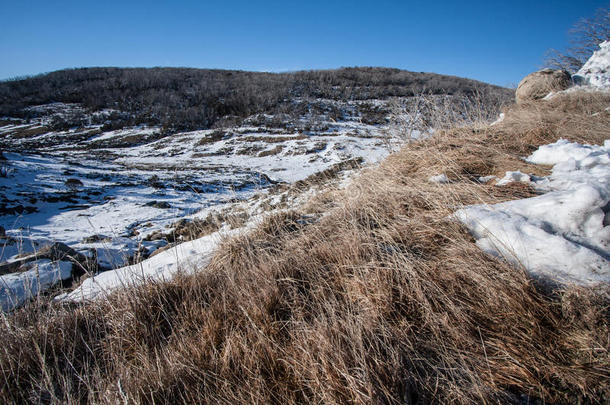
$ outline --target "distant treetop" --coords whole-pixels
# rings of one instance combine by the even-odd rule
[[[598,48],[599,44],[604,42],[610,40],[610,8],[599,8],[592,18],[581,18],[572,28],[569,32],[570,36],[570,47],[563,52],[554,49],[548,50],[545,62],[546,67],[565,70],[573,74],[578,71]]]
[[[172,130],[185,130],[209,128],[217,121],[228,116],[245,117],[260,113],[291,113],[295,99],[365,100],[424,94],[470,95],[487,92],[509,94],[510,90],[469,79],[430,73],[420,73],[388,68],[362,67],[282,73],[272,73],[184,68],[129,68],[95,67],[63,70],[23,79],[0,82],[0,115],[26,118],[33,113],[25,107],[56,102],[78,103],[90,111],[109,109],[120,111],[130,125],[142,124],[161,125]]]

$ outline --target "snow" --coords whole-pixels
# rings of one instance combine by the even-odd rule
[[[450,183],[450,180],[445,173],[441,173],[443,174],[434,175],[429,177],[428,180],[428,181],[432,183],[445,184]]]
[[[504,121],[505,117],[505,115],[504,113],[500,113],[498,118],[493,122],[489,125],[493,126],[498,124]]]
[[[479,182],[485,184],[483,183],[487,183],[490,181],[497,179],[497,176],[493,175],[490,175],[486,176],[482,176],[478,178],[478,180]]]
[[[85,280],[81,285],[71,292],[59,295],[54,299],[61,301],[83,302],[101,298],[118,289],[139,285],[148,281],[167,281],[179,272],[191,273],[203,269],[210,261],[219,243],[225,238],[238,234],[249,227],[232,230],[222,230],[189,242],[182,243],[155,255],[137,264],[124,267],[100,273]]]
[[[9,311],[21,305],[27,301],[35,297],[41,292],[53,286],[61,280],[65,280],[71,277],[72,267],[72,263],[63,261],[53,262],[47,259],[32,262],[32,266],[28,271],[12,273],[0,276],[0,307],[4,312]]]
[[[580,82],[585,85],[605,90],[610,90],[610,41],[605,41],[599,45],[600,49],[595,52],[576,74],[574,77],[575,81]]]
[[[379,128],[349,121],[332,123],[333,127],[323,134],[308,135],[293,133],[279,135],[257,131],[247,132],[249,128],[242,128],[238,131],[229,131],[225,138],[210,144],[200,144],[213,131],[199,131],[177,134],[168,139],[163,139],[140,148],[132,155],[125,155],[115,161],[129,167],[187,167],[199,164],[202,169],[226,168],[242,172],[246,171],[262,173],[276,181],[295,182],[327,168],[333,164],[356,157],[362,157],[366,163],[376,163],[385,157],[389,152],[383,141]],[[260,152],[269,152],[277,146],[283,146],[277,154],[261,155]],[[282,141],[273,141],[275,137]],[[362,136],[357,135],[362,131]]]
[[[564,139],[560,139],[560,140],[552,144],[542,146],[526,159],[528,162],[536,164],[552,165],[570,160],[572,157],[576,160],[581,160],[592,154],[604,153],[604,149],[607,149],[607,140],[603,149],[598,146],[588,145],[582,145],[570,142]]]
[[[573,189],[583,184],[587,184],[607,193],[610,180],[610,140],[606,140],[603,146],[591,145],[583,145],[576,143],[571,143],[565,140],[560,140],[553,144],[544,146],[526,159],[534,163],[545,162],[554,162],[551,176],[539,179],[535,181],[536,188],[544,191]],[[547,155],[548,150],[554,150],[557,154],[556,158]]]
[[[540,196],[492,205],[474,205],[459,210],[453,215],[467,226],[477,241],[477,245],[487,253],[504,258],[523,267],[534,276],[562,283],[573,283],[588,285],[610,281],[610,141],[606,141],[603,146],[593,145],[584,145],[564,140],[560,140],[554,144],[542,146],[526,159],[532,163],[553,164],[552,175],[542,178],[529,178],[516,176],[531,183],[534,187],[547,193]]]
[[[507,171],[502,179],[497,181],[496,185],[500,186],[508,184],[514,182],[518,182],[531,183],[531,176],[523,173],[519,171]]]
[[[98,136],[93,137],[88,140],[91,142],[95,142],[103,140],[115,139],[114,140],[129,136],[138,135],[150,135],[158,133],[159,129],[152,127],[153,128],[147,127],[142,128],[138,127],[133,128],[119,130],[109,131],[103,133]]]

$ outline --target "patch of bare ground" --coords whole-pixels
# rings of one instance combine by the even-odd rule
[[[260,157],[273,156],[278,154],[282,152],[284,148],[284,145],[276,145],[274,148],[266,150],[261,151],[257,156]]]
[[[50,132],[50,129],[44,126],[30,126],[26,127],[18,128],[10,131],[10,136],[14,139],[26,139],[40,135]]]
[[[255,136],[245,137],[239,140],[246,142],[254,142],[275,143],[281,143],[289,141],[298,140],[302,140],[310,138],[306,135],[300,134],[295,135],[285,136]]]
[[[272,215],[250,233],[224,242],[207,270],[116,294],[105,300],[73,308],[41,302],[4,317],[0,330],[1,398],[6,403],[379,403],[607,403],[610,399],[609,311],[610,293],[606,286],[593,289],[566,286],[551,293],[538,288],[523,270],[483,254],[463,227],[447,218],[458,206],[480,202],[495,202],[532,195],[534,191],[523,186],[503,187],[479,184],[474,178],[516,169],[542,174],[546,169],[529,165],[520,158],[541,145],[561,137],[595,144],[608,135],[608,96],[571,94],[548,102],[507,108],[505,121],[492,127],[478,126],[447,130],[430,139],[409,144],[377,168],[367,170],[344,191],[334,191],[325,215],[313,222],[301,209]],[[428,176],[445,172],[453,182],[441,185],[427,182]]]
[[[215,130],[210,134],[203,138],[195,144],[197,145],[195,146],[203,146],[217,142],[223,140],[228,135],[226,131],[220,130]]]

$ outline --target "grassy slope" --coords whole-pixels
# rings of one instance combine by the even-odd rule
[[[500,201],[532,195],[534,191],[521,184],[499,187],[477,184],[472,178],[516,169],[545,175],[546,168],[530,165],[519,158],[560,137],[600,144],[609,134],[609,96],[572,94],[543,103],[510,107],[501,125],[451,129],[428,140],[411,143],[387,159],[380,167],[365,171],[346,191],[328,190],[297,211],[273,215],[249,235],[226,241],[208,269],[195,276],[184,276],[164,284],[153,284],[75,309],[44,305],[31,306],[5,318],[0,330],[1,402],[184,403],[448,403],[541,401],[549,403],[604,402],[610,399],[608,303],[609,288],[589,289],[568,287],[551,295],[541,291],[523,271],[484,255],[461,226],[446,217],[463,204]],[[445,171],[455,182],[445,185],[427,183],[427,177]]]

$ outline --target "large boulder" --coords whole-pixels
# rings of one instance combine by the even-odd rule
[[[571,86],[572,83],[570,74],[562,70],[544,69],[528,75],[520,82],[516,91],[516,100],[517,104],[527,101],[542,99],[550,93],[564,90]]]

